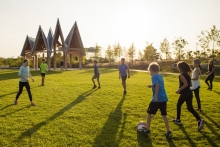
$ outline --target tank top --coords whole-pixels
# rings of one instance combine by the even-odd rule
[[[190,75],[186,73],[182,73],[182,74],[185,78],[188,84],[188,86],[182,90],[181,89],[180,94],[187,94],[191,93],[191,91],[190,87],[191,79]],[[183,86],[184,84],[181,80],[179,75],[179,88]]]
[[[192,80],[192,87],[189,88],[192,90],[193,90],[199,87],[200,85],[200,79],[199,81],[200,77],[200,73],[198,79],[199,80]],[[197,68],[200,68],[198,67],[194,69],[192,75],[192,79],[195,78],[196,78],[196,72]],[[199,70],[200,72],[200,69]]]

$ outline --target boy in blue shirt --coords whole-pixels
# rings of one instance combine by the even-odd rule
[[[147,112],[147,129],[146,134],[150,134],[150,130],[151,116],[152,114],[156,114],[157,110],[160,109],[162,117],[164,121],[166,128],[166,138],[167,138],[173,135],[169,129],[169,125],[168,120],[166,116],[167,115],[166,108],[166,104],[168,100],[165,89],[164,88],[164,82],[163,78],[159,73],[160,68],[158,64],[155,62],[151,62],[148,68],[148,71],[149,69],[151,75],[152,85],[148,85],[149,88],[152,88],[153,94],[151,103],[149,105]]]
[[[123,58],[121,58],[121,66],[120,64],[118,68],[119,72],[119,80],[121,78],[122,79],[122,83],[124,90],[124,94],[128,93],[127,92],[126,87],[126,81],[127,77],[130,78],[129,68],[127,64],[125,64],[125,59]]]

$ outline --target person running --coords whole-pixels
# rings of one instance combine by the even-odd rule
[[[130,78],[129,68],[127,64],[125,64],[125,59],[123,58],[121,58],[121,66],[120,64],[118,68],[119,72],[119,80],[121,77],[122,81],[122,85],[124,89],[124,94],[128,93],[127,92],[126,87],[126,81],[127,77]]]
[[[27,91],[29,97],[30,103],[32,106],[36,106],[36,105],[32,100],[32,94],[31,94],[29,82],[28,77],[31,77],[33,83],[34,81],[34,80],[30,73],[29,65],[28,67],[29,61],[26,59],[23,60],[23,64],[20,68],[18,75],[20,77],[19,86],[19,90],[16,96],[16,100],[15,98],[14,103],[16,106],[18,103],[18,99],[23,90],[23,87],[25,87]]]
[[[181,124],[182,124],[180,117],[181,113],[181,107],[184,102],[186,102],[187,107],[188,111],[192,113],[196,119],[198,123],[198,130],[201,130],[203,127],[205,122],[198,114],[194,109],[192,105],[192,91],[190,90],[191,84],[192,86],[191,78],[189,74],[191,73],[191,69],[189,65],[185,62],[181,61],[183,62],[178,62],[177,66],[180,73],[179,78],[179,87],[176,91],[177,94],[180,94],[177,104],[177,116],[174,120],[173,118],[173,122],[180,125]]]
[[[94,76],[92,77],[92,81],[94,85],[93,88],[96,88],[97,87],[95,83],[94,79],[97,79],[98,84],[98,88],[101,88],[99,79],[100,75],[98,67],[97,60],[94,60]]]
[[[205,73],[206,76],[207,74],[207,79],[206,77],[205,82],[208,86],[208,89],[206,90],[212,90],[213,86],[213,84],[212,83],[215,76],[214,73],[214,64],[212,60],[209,60],[208,68],[208,72]],[[210,83],[208,83],[209,80]]]
[[[42,62],[40,66],[40,70],[42,79],[42,84],[40,85],[44,86],[45,76],[47,70],[48,72],[48,66],[45,62],[45,59],[42,59]]]
[[[148,85],[149,88],[152,88],[153,95],[147,111],[147,129],[146,133],[147,135],[150,134],[151,115],[154,114],[156,114],[158,109],[160,109],[162,117],[164,121],[166,128],[166,135],[165,133],[166,138],[170,137],[172,136],[172,132],[170,130],[168,120],[166,114],[167,116],[167,113],[166,108],[168,99],[167,96],[164,86],[164,82],[163,77],[159,74],[160,68],[160,67],[157,62],[153,62],[149,65],[148,69],[150,72],[151,77],[152,85]]]
[[[200,87],[200,82],[201,68],[200,63],[201,63],[200,59],[195,59],[194,62],[194,69],[192,75],[191,82],[192,80],[192,86],[189,88],[193,91],[194,91],[195,96],[197,101],[198,109],[196,110],[201,111],[200,94],[199,96],[200,91],[199,93]]]

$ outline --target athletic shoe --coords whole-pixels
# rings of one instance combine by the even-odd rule
[[[169,131],[165,134],[166,138],[170,138],[172,136],[172,132],[170,131]]]
[[[100,87],[99,85],[98,89],[102,88]]]
[[[94,85],[93,88],[96,88],[98,86]]]
[[[150,130],[144,129],[138,132],[142,133],[140,134],[146,135],[150,135]]]
[[[128,91],[124,90],[124,94],[128,93],[126,92]]]
[[[181,125],[181,123],[182,125],[181,120],[179,120],[175,118],[174,120],[173,118],[173,122],[179,125]]]
[[[44,86],[43,82],[41,85]]]
[[[14,104],[17,105],[18,103],[17,99],[16,101],[15,99]]]
[[[206,122],[202,119],[201,118],[198,122],[198,130],[200,131],[203,127],[205,123]]]
[[[31,106],[35,106],[37,105],[33,102],[31,102]]]
[[[200,108],[198,108],[197,111],[202,111],[202,109]]]

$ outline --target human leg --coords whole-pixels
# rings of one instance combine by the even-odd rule
[[[20,82],[19,80],[19,90],[16,96],[16,99],[17,101],[19,97],[23,90],[24,84],[26,82]]]
[[[197,101],[198,109],[199,110],[201,110],[201,105],[199,92],[200,86],[198,87],[195,89],[194,88],[194,93]]]
[[[210,84],[207,82],[210,80],[210,76],[209,76],[205,79],[205,83],[208,85],[208,89],[206,90],[210,89]]]

